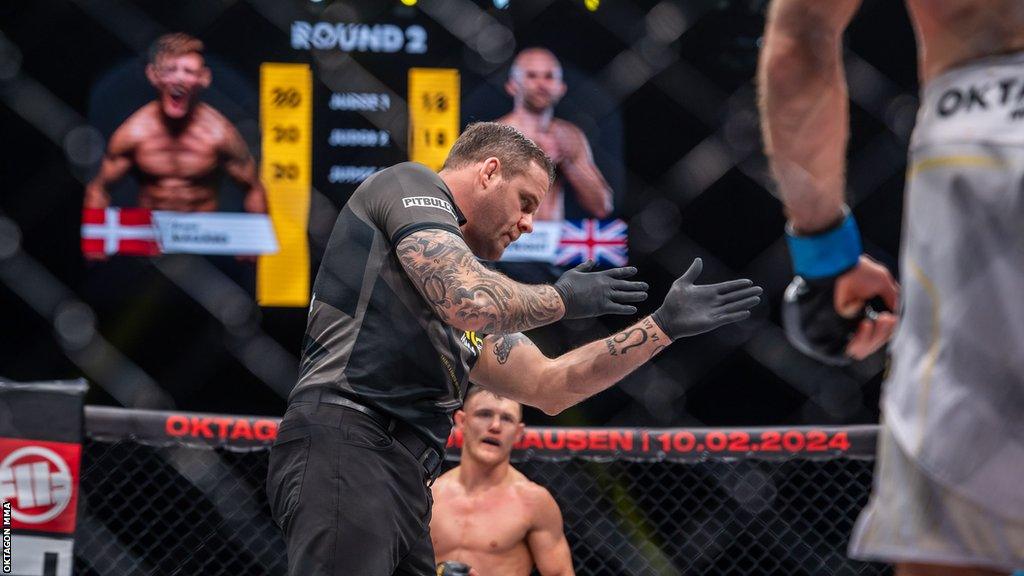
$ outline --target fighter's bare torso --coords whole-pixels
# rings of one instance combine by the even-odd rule
[[[431,528],[431,536],[437,558],[458,560],[475,567],[487,567],[487,572],[481,576],[529,576],[534,564],[527,542],[535,513],[546,495],[543,488],[529,480],[518,471],[510,470],[508,479],[497,486],[487,488],[471,493],[456,478],[458,471],[453,470],[440,477],[434,485],[435,503]]]
[[[152,209],[184,211],[213,211],[217,209],[217,194],[221,176],[228,136],[234,129],[225,117],[206,104],[198,103],[190,116],[176,127],[161,117],[159,103],[153,102],[139,109],[122,126],[140,185],[139,206]]]
[[[1024,3],[1019,0],[907,0],[907,5],[913,19],[918,39],[920,72],[922,80],[926,82],[946,70],[979,58],[1024,50]]]

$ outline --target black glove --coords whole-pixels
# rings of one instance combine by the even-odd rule
[[[696,258],[687,271],[673,283],[661,307],[653,313],[653,319],[670,338],[675,339],[685,336],[691,336],[712,330],[723,325],[743,320],[750,316],[750,310],[760,302],[761,287],[754,286],[751,280],[743,279],[708,285],[695,285],[694,282],[702,271],[702,259]]]
[[[453,561],[446,561],[436,565],[436,576],[468,576],[470,572],[470,566],[461,562]]]
[[[866,307],[856,317],[846,318],[836,313],[834,301],[836,276],[809,280],[797,275],[784,292],[782,318],[785,333],[791,344],[801,352],[824,363],[837,366],[849,364],[852,359],[844,353],[862,318],[875,313],[871,307]]]
[[[594,317],[606,314],[635,314],[638,308],[622,303],[640,302],[646,300],[648,284],[641,282],[628,281],[623,279],[635,275],[638,270],[634,267],[617,268],[594,272],[589,272],[594,266],[592,259],[587,261],[566,272],[554,283],[553,287],[562,299],[565,307],[564,318],[570,319]]]

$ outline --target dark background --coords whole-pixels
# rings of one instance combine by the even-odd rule
[[[514,1],[503,11],[486,2],[422,2],[411,8],[390,0],[357,3],[246,1],[123,2],[10,0],[0,4],[0,175],[0,377],[20,381],[85,377],[92,383],[88,403],[277,415],[284,412],[284,397],[295,378],[306,310],[255,307],[246,291],[246,270],[232,260],[181,256],[86,263],[78,251],[83,185],[93,173],[112,127],[149,97],[142,70],[148,43],[166,31],[186,31],[204,40],[215,81],[204,98],[227,114],[258,154],[258,65],[266,60],[312,62],[318,83],[314,122],[321,135],[331,124],[388,128],[396,145],[386,155],[387,162],[404,159],[404,101],[385,117],[353,114],[337,119],[324,112],[328,83],[354,78],[354,64],[402,96],[408,65],[460,68],[464,123],[508,110],[512,103],[501,91],[512,54],[525,46],[547,46],[561,58],[570,90],[556,112],[586,131],[600,166],[615,187],[618,213],[630,223],[630,259],[653,289],[641,315],[653,311],[676,276],[698,255],[705,259],[704,283],[746,275],[766,288],[766,297],[750,321],[680,342],[615,387],[552,419],[528,410],[528,423],[656,426],[874,423],[885,355],[843,369],[825,367],[797,354],[781,335],[777,305],[791,274],[782,234],[785,217],[772,191],[760,145],[753,79],[766,5],[765,1],[602,2],[596,12],[586,10],[582,1]],[[905,151],[917,104],[914,38],[901,2],[866,0],[847,35],[846,61],[852,104],[848,197],[860,224],[867,252],[894,268],[899,236]],[[288,26],[293,19],[425,25],[430,39],[426,55],[321,54],[291,50]],[[338,209],[352,189],[328,184],[321,175],[327,152],[315,146],[314,196],[310,227],[314,266]],[[562,323],[533,335],[549,355],[602,336],[634,320],[628,317]]]

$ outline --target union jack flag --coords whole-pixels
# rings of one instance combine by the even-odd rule
[[[583,220],[565,220],[562,225],[562,235],[557,251],[555,263],[562,266],[573,266],[592,258],[599,265],[619,267],[627,265],[627,224],[620,219],[597,220],[592,218]]]

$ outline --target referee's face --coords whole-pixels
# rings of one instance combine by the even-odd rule
[[[469,457],[481,463],[492,465],[509,460],[512,449],[523,433],[524,427],[521,421],[521,406],[513,400],[505,399],[485,391],[472,396],[461,411],[456,412],[455,419],[457,427],[461,429],[463,434],[463,457]]]
[[[479,207],[469,214],[467,225],[463,230],[467,243],[476,255],[487,260],[498,260],[508,246],[522,235],[533,231],[533,216],[548,191],[549,183],[547,171],[532,161],[526,170],[509,176],[496,169],[493,174],[486,178],[487,186],[482,187],[479,196]]]

